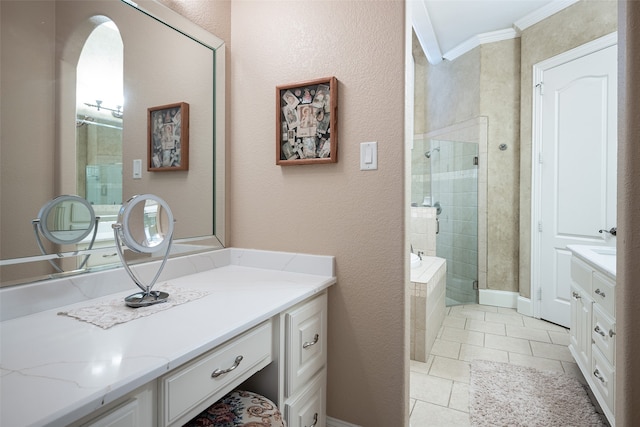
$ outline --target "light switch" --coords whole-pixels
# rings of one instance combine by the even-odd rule
[[[142,169],[142,164],[141,159],[134,159],[133,162],[133,179],[141,179]]]
[[[377,142],[363,142],[360,146],[360,170],[377,170]]]

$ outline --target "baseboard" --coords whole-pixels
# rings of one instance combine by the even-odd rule
[[[533,317],[533,308],[531,299],[520,296],[518,296],[517,307],[517,309],[518,313],[529,317]]]
[[[342,421],[337,419],[326,416],[326,427],[360,427],[360,426]]]
[[[505,291],[494,290],[486,289],[479,289],[479,303],[485,305],[509,308],[517,308],[517,303],[519,295],[517,292]]]

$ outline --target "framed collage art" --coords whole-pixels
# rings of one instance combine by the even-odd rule
[[[157,107],[148,108],[148,171],[168,171],[189,170],[189,104],[181,102]]]
[[[293,84],[276,86],[276,164],[280,166],[322,163],[333,163],[337,162],[338,137],[337,132],[337,87],[338,83],[336,77],[330,77]]]

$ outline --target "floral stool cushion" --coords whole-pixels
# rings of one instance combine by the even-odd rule
[[[187,423],[186,427],[206,426],[221,427],[286,427],[281,414],[273,402],[261,395],[251,392],[238,390],[234,390],[209,407]]]

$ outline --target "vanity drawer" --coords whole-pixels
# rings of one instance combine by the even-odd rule
[[[327,329],[327,296],[325,292],[321,296],[317,297],[301,306],[286,314],[285,320],[286,328],[286,386],[285,394],[289,397],[293,395],[317,373],[326,364],[327,351],[326,347]]]
[[[595,303],[600,304],[608,315],[615,318],[615,282],[603,275],[597,272],[593,272],[593,291],[592,296]]]
[[[615,413],[614,407],[615,377],[615,370],[606,360],[606,359],[597,348],[593,348],[592,355],[592,368],[590,373],[592,382],[595,384],[596,389],[595,391],[601,396],[602,400],[598,399],[601,404],[603,400],[611,413]]]
[[[588,293],[591,294],[592,290],[592,270],[589,265],[573,256],[571,259],[571,277],[576,284],[583,289]]]
[[[615,330],[615,321],[611,319],[608,315],[604,313],[599,304],[595,304],[593,310],[593,317],[591,335],[594,343],[600,350],[610,364],[614,366],[615,358],[615,343],[616,339]]]
[[[285,417],[288,427],[320,427],[326,425],[325,397],[326,381],[325,372],[323,369],[313,380],[309,387],[305,390],[295,399],[285,404]]]
[[[179,420],[184,422],[223,396],[233,388],[270,363],[272,359],[272,329],[271,322],[267,321],[244,334],[175,370],[160,380],[161,418],[163,425],[169,425]]]

